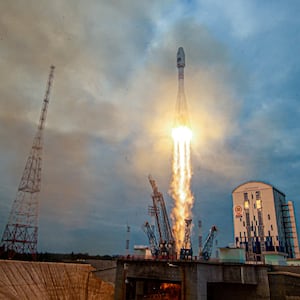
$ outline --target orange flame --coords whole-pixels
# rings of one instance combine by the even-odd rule
[[[160,299],[164,299],[166,300],[170,299],[175,300],[179,300],[181,295],[181,288],[180,284],[170,283],[162,283],[160,286],[160,291],[164,297]]]
[[[194,199],[190,187],[192,174],[191,167],[191,152],[190,150],[191,146],[192,132],[190,128],[186,126],[179,126],[172,129],[173,147],[173,170],[171,188],[171,194],[174,201],[174,207],[172,211],[173,229],[177,253],[179,251],[184,241],[185,227],[185,219],[192,219],[192,213],[191,211]]]

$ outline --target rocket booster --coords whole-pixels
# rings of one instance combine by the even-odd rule
[[[182,47],[179,47],[177,53],[177,57],[178,79],[178,91],[176,107],[175,125],[178,126],[189,126],[189,119],[188,115],[187,104],[184,89],[184,75],[185,59],[185,55],[184,51]]]

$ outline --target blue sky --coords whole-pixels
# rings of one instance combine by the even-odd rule
[[[233,241],[232,209],[231,190],[247,180],[260,180],[270,183],[286,194],[287,199],[295,201],[296,217],[300,212],[300,154],[299,97],[300,93],[299,20],[300,5],[298,1],[155,1],[30,1],[0,1],[0,141],[0,232],[4,229],[36,130],[50,66],[56,66],[44,138],[42,190],[40,201],[38,251],[77,252],[88,252],[93,254],[124,253],[126,224],[131,225],[131,245],[148,243],[140,226],[148,219],[147,209],[151,202],[151,190],[147,175],[152,173],[165,197],[170,212],[173,203],[168,194],[171,176],[172,143],[170,133],[173,120],[177,90],[176,51],[181,45],[186,53],[185,88],[194,135],[192,150],[193,177],[192,188],[196,200],[193,210],[195,224],[202,218],[204,236],[214,223],[219,229],[219,246],[225,246]],[[193,240],[197,250],[197,228],[194,228]]]

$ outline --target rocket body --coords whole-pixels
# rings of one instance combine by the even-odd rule
[[[177,97],[176,108],[175,125],[178,126],[189,126],[189,119],[188,115],[187,104],[184,89],[184,75],[185,59],[185,55],[184,51],[182,47],[179,47],[177,53],[177,57],[178,79],[178,92]]]
[[[184,51],[182,47],[180,47],[179,49],[178,47],[177,56],[177,67],[180,68],[182,67],[183,69],[185,66],[185,55]]]

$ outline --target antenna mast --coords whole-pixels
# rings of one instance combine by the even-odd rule
[[[13,258],[17,254],[31,254],[35,258],[37,251],[38,225],[38,218],[39,196],[41,185],[42,150],[43,146],[43,131],[45,124],[49,99],[50,91],[52,84],[55,66],[51,66],[45,95],[39,121],[37,132],[34,138],[32,147],[24,169],[18,189],[17,194],[12,206],[7,225],[6,226],[1,240],[0,249],[5,252],[9,258]]]

